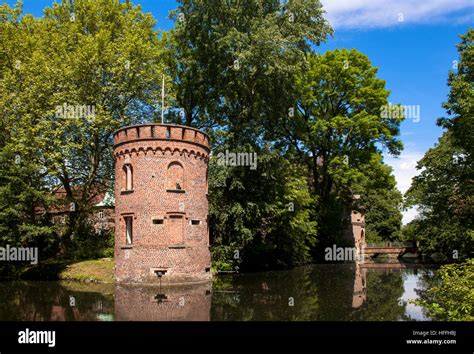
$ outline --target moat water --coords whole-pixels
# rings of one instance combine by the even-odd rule
[[[30,281],[0,282],[0,321],[28,320],[33,321],[120,321],[124,320],[149,321],[241,321],[259,320],[306,321],[405,321],[430,320],[422,308],[408,301],[418,298],[418,292],[426,288],[433,277],[433,269],[399,269],[395,268],[379,269],[360,267],[353,264],[326,264],[306,266],[291,270],[218,276],[209,284],[170,288],[146,286],[135,287],[93,284]]]

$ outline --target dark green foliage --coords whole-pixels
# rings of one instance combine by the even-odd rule
[[[450,116],[439,120],[439,124],[447,129],[440,138],[437,145],[429,150],[419,162],[417,168],[421,170],[420,174],[415,177],[411,187],[406,194],[406,206],[418,205],[421,212],[419,219],[412,221],[409,231],[415,234],[425,252],[430,253],[441,253],[450,260],[471,258],[474,245],[474,170],[472,143],[472,127],[474,123],[473,103],[474,99],[474,61],[472,60],[474,51],[474,30],[469,30],[466,35],[461,36],[462,41],[458,48],[460,59],[458,71],[449,73],[448,83],[450,90],[448,101],[444,103],[444,107]]]
[[[45,182],[38,166],[25,155],[15,154],[15,150],[9,145],[0,151],[0,247],[39,247],[38,258],[44,259],[54,254],[59,244],[54,234],[55,229],[44,212],[53,201],[45,186]],[[20,270],[30,263],[20,262],[0,262],[0,277],[13,276]]]
[[[438,320],[445,321],[470,321],[474,320],[474,260],[470,259],[463,263],[443,266],[438,270],[435,278],[429,280],[430,286],[426,289],[418,291],[420,299],[413,302],[426,308],[428,314]]]
[[[92,227],[88,225],[84,225],[71,242],[71,250],[70,257],[77,260],[98,259],[100,258],[113,257],[114,253],[114,233],[111,231],[96,233]]]
[[[211,160],[210,178],[210,187],[213,191],[210,201],[213,248],[213,256],[216,261],[233,262],[233,253],[238,250],[244,267],[263,268],[286,267],[310,261],[309,252],[316,241],[316,223],[310,219],[312,198],[309,193],[307,184],[300,171],[278,154],[262,150],[263,154],[258,154],[258,169],[254,171],[248,168],[221,166],[215,159]]]

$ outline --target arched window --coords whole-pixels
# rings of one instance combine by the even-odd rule
[[[183,193],[185,189],[184,182],[184,169],[181,163],[174,161],[176,162],[172,162],[168,165],[167,174],[167,188],[168,190],[179,191],[183,191]]]
[[[125,190],[133,190],[133,170],[131,164],[128,163],[124,165],[123,169],[125,173]]]

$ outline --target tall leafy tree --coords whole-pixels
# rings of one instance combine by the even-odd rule
[[[451,259],[472,257],[472,248],[474,244],[473,214],[474,206],[474,174],[472,134],[472,129],[474,122],[473,100],[474,96],[474,63],[473,59],[474,51],[474,30],[470,29],[465,35],[461,36],[461,43],[457,46],[460,58],[457,70],[449,73],[448,82],[450,89],[448,99],[443,106],[447,111],[448,117],[439,119],[438,123],[447,129],[440,138],[437,145],[429,150],[418,163],[417,167],[420,171],[419,175],[414,178],[411,186],[406,195],[406,206],[418,205],[420,210],[420,218],[412,222],[411,233],[415,227],[417,237],[426,253],[440,252]]]
[[[26,134],[19,141],[16,127],[21,116],[17,113],[21,106],[21,102],[9,91],[18,81],[14,78],[15,74],[21,68],[18,61],[12,59],[30,54],[28,47],[29,43],[25,41],[26,31],[21,22],[32,24],[31,17],[22,20],[22,13],[21,6],[11,7],[5,4],[0,6],[0,83],[9,82],[9,85],[0,85],[0,244],[3,248],[7,245],[14,247],[37,246],[42,251],[38,256],[44,258],[54,250],[54,229],[39,209],[45,209],[51,202],[41,167],[35,159],[35,148],[28,144],[22,145],[32,137]],[[14,275],[18,268],[9,262],[0,262],[0,276]]]
[[[298,91],[294,117],[288,116],[285,129],[287,143],[295,149],[307,165],[312,176],[311,183],[316,192],[325,200],[336,189],[349,191],[352,181],[356,180],[365,172],[360,168],[366,164],[385,146],[391,154],[398,155],[403,145],[397,138],[402,117],[381,114],[381,110],[388,104],[389,91],[385,87],[385,82],[376,77],[377,68],[373,67],[367,57],[357,50],[343,50],[327,51],[323,54],[312,54],[307,57],[307,64],[298,71],[296,80]]]
[[[180,0],[180,5],[172,16],[176,21],[176,27],[172,32],[175,61],[174,72],[177,89],[176,98],[177,107],[183,111],[183,115],[176,117],[182,122],[191,125],[201,126],[206,124],[223,126],[249,138],[258,137],[261,131],[251,132],[264,119],[269,119],[271,115],[281,114],[282,104],[292,85],[291,78],[296,65],[302,61],[305,53],[310,51],[310,43],[319,44],[332,30],[323,17],[323,11],[319,0],[269,1],[258,0],[209,2],[192,0]],[[285,112],[288,105],[283,104]]]
[[[422,170],[420,174],[414,178],[411,186],[406,195],[406,206],[417,206],[420,213],[419,217],[411,222],[411,232],[420,243],[423,252],[428,255],[435,253],[440,253],[452,260],[465,258],[470,256],[474,240],[474,232],[472,226],[472,219],[468,220],[466,213],[472,215],[472,195],[461,194],[461,183],[472,184],[472,180],[464,180],[463,162],[459,161],[463,154],[463,150],[453,145],[451,132],[447,131],[442,136],[436,146],[430,149],[418,163],[417,168]]]
[[[461,41],[457,46],[459,56],[459,60],[456,64],[456,68],[448,73],[448,85],[450,89],[447,101],[443,103],[443,107],[449,116],[438,119],[438,124],[452,132],[453,136],[454,144],[465,150],[467,155],[472,158],[474,146],[474,138],[472,132],[474,128],[474,91],[473,87],[474,83],[474,29],[469,29],[466,34],[460,36]]]
[[[378,154],[374,154],[370,162],[360,167],[364,172],[364,176],[360,185],[354,188],[361,191],[363,197],[361,200],[360,207],[365,212],[366,230],[366,239],[367,243],[381,241],[395,241],[401,239],[403,197],[401,192],[397,189],[395,177],[393,175],[391,167],[383,163],[382,156]]]
[[[72,234],[78,232],[88,210],[89,201],[99,190],[109,187],[113,176],[112,141],[112,132],[121,126],[142,121],[152,115],[159,101],[164,63],[164,45],[154,27],[156,22],[151,15],[143,12],[140,6],[133,6],[130,1],[104,0],[95,1],[75,0],[56,3],[50,8],[45,8],[43,18],[35,19],[31,16],[22,16],[18,7],[15,11],[16,21],[7,21],[2,36],[12,36],[16,40],[2,41],[0,53],[2,57],[0,88],[1,121],[11,136],[9,143],[22,155],[29,154],[34,157],[34,162],[46,169],[50,186],[59,184],[66,192],[68,205],[73,204],[64,241],[66,248]]]
[[[174,122],[208,129],[212,135],[214,156],[226,151],[258,153],[258,166],[255,171],[243,166],[210,166],[211,231],[214,241],[213,253],[215,261],[229,262],[235,249],[242,251],[243,261],[254,266],[260,255],[260,263],[288,265],[308,259],[308,247],[315,242],[315,223],[309,220],[309,211],[305,210],[312,202],[306,186],[304,171],[294,171],[285,161],[285,151],[274,145],[273,125],[287,112],[294,90],[293,77],[296,66],[302,63],[312,44],[319,44],[332,30],[323,17],[323,11],[319,0],[268,1],[258,0],[209,2],[193,0],[182,0],[172,16],[176,21],[176,27],[172,32],[172,47],[175,59],[172,69],[176,92],[176,108],[168,118]],[[287,211],[291,199],[296,208],[294,212]]]
[[[347,208],[360,207],[353,203],[353,196],[359,194],[363,196],[375,188],[376,180],[380,184],[390,176],[390,171],[382,167],[381,151],[386,148],[390,154],[398,155],[403,145],[397,138],[399,134],[399,126],[403,118],[402,114],[383,114],[383,109],[387,107],[389,92],[385,87],[385,82],[377,77],[377,68],[373,67],[368,58],[357,50],[343,50],[327,51],[323,54],[311,54],[307,56],[306,63],[300,67],[296,74],[296,83],[297,91],[294,104],[294,114],[289,114],[283,122],[282,139],[299,157],[301,162],[307,166],[310,188],[319,198],[319,214],[321,226],[328,225],[320,231],[332,240],[337,232],[337,225],[344,226],[341,222],[341,213],[347,213]],[[394,189],[393,181],[382,186]],[[400,211],[392,210],[399,215]],[[367,179],[368,174],[372,180]]]

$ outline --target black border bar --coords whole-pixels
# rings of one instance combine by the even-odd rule
[[[474,348],[474,323],[464,322],[0,322],[0,353],[34,352],[65,353],[85,353],[98,352],[103,353],[186,352],[190,353],[201,352],[211,353],[236,352],[246,352],[271,353],[282,352],[293,353],[304,352],[319,353],[323,352],[360,353],[425,353],[472,353]],[[32,331],[55,331],[56,344],[52,349],[46,344],[18,344],[19,332],[28,329]],[[456,340],[456,344],[407,344],[407,340],[418,339]],[[425,336],[418,334],[425,332]]]

